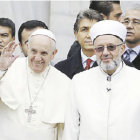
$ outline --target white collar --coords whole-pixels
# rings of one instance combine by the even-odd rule
[[[133,48],[130,48],[135,51],[137,55],[140,53],[140,45],[137,46]],[[125,51],[129,49],[130,49],[125,43]]]
[[[82,64],[85,63],[86,63],[87,59],[91,59],[94,63],[96,60],[96,55],[91,56],[93,57],[87,57],[83,52],[81,48],[81,54]]]

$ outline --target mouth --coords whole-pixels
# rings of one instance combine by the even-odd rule
[[[42,60],[41,62],[34,62],[35,65],[42,65],[43,64]]]
[[[127,36],[130,36],[135,34],[132,32],[127,32]]]
[[[111,58],[102,58],[102,61],[105,62],[109,62],[113,59]]]
[[[89,41],[85,41],[85,44],[93,45],[92,41],[90,39]]]

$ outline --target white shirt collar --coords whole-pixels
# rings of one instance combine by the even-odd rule
[[[137,46],[131,49],[135,51],[137,55],[140,53],[140,45]],[[125,51],[129,49],[130,49],[125,43]]]
[[[91,56],[93,57],[87,57],[83,52],[81,48],[81,54],[82,64],[85,63],[86,63],[87,59],[91,59],[94,63],[96,60],[96,55]]]

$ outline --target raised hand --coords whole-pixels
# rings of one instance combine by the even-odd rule
[[[8,45],[3,48],[0,58],[0,70],[7,70],[12,63],[14,62],[17,57],[19,57],[19,55],[14,56],[13,53],[18,44],[14,44],[16,43],[13,41],[9,43],[8,44]]]

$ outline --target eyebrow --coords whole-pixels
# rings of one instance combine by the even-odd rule
[[[123,19],[125,20],[132,20],[128,17],[126,18]],[[131,18],[134,20],[140,20],[140,19],[136,18]]]
[[[27,39],[24,43],[26,44],[28,41]]]

